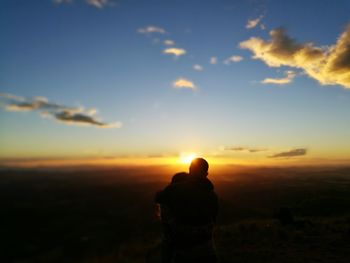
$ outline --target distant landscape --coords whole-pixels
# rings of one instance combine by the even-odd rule
[[[61,170],[35,169],[18,169],[2,168],[0,173],[1,241],[0,262],[102,262],[145,262],[146,257],[151,258],[156,256],[161,233],[160,224],[154,215],[153,197],[155,192],[163,188],[169,181],[171,176],[177,171],[165,166],[148,166],[144,167],[120,167]],[[291,167],[287,168],[226,166],[211,170],[210,177],[220,198],[220,213],[215,235],[216,245],[221,262],[350,262],[350,167]],[[279,214],[280,209],[289,211],[292,222],[282,222]]]

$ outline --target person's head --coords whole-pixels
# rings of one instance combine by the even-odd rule
[[[190,175],[195,177],[199,177],[200,178],[205,177],[208,175],[208,171],[209,165],[207,161],[205,159],[201,158],[195,158],[191,163],[189,170]]]
[[[188,173],[184,172],[180,172],[178,173],[177,173],[172,177],[171,184],[182,182],[182,181],[186,180],[186,179],[188,175]]]

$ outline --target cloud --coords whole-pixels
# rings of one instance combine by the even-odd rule
[[[115,123],[107,123],[96,120],[93,115],[91,115],[84,113],[76,113],[69,111],[61,111],[53,114],[56,119],[57,120],[64,123],[68,124],[83,125],[91,125],[96,126],[102,128],[121,128],[122,126],[123,125],[119,122]]]
[[[86,0],[86,2],[90,5],[97,7],[95,8],[100,8],[100,9],[104,7],[108,4],[109,4],[109,0]]]
[[[173,48],[168,48],[163,51],[164,54],[171,54],[177,57],[182,55],[186,54],[186,50],[179,48],[175,48],[175,47]]]
[[[250,50],[253,54],[253,58],[263,60],[269,67],[277,67],[286,66],[303,69],[308,76],[316,80],[322,85],[339,85],[345,88],[350,88],[350,25],[348,25],[344,32],[340,36],[334,45],[323,47],[318,47],[311,43],[298,43],[287,35],[285,30],[281,28],[275,29],[270,32],[271,39],[267,41],[257,37],[253,37],[240,43],[241,48]]]
[[[288,158],[292,157],[303,156],[307,154],[307,149],[305,148],[296,148],[298,149],[293,149],[289,151],[283,152],[278,153],[268,157],[272,158]]]
[[[178,79],[173,82],[173,87],[175,88],[177,88],[194,89],[192,90],[196,89],[196,85],[191,81],[184,78],[180,78]]]
[[[54,3],[58,4],[69,3],[70,3],[74,0],[53,0]]]
[[[142,34],[150,34],[154,33],[165,34],[166,32],[166,30],[160,27],[154,26],[146,26],[148,27],[140,28],[139,27],[138,32]]]
[[[253,153],[265,151],[267,150],[263,148],[254,148],[239,146],[235,147],[224,147],[224,150],[229,151],[235,151],[246,152]]]
[[[123,125],[121,122],[112,123],[108,123],[100,121],[96,118],[97,110],[94,108],[88,109],[84,109],[84,107],[70,107],[63,105],[55,103],[49,102],[47,98],[41,97],[27,98],[5,93],[0,93],[0,103],[1,107],[7,111],[19,111],[23,112],[36,111],[41,117],[48,118],[52,118],[63,123],[67,124],[84,125],[88,125],[97,127],[102,128],[113,128],[111,127],[119,128]]]
[[[230,63],[235,63],[239,62],[243,60],[243,57],[236,55],[234,55],[224,60],[223,63],[227,65],[232,64]]]
[[[248,20],[246,26],[247,29],[251,29],[254,28],[259,24],[263,17],[263,15],[261,15],[261,16],[255,19]]]
[[[210,64],[214,65],[217,64],[217,57],[214,56],[210,58]]]
[[[290,70],[285,72],[285,77],[283,78],[266,78],[260,83],[267,84],[271,84],[284,85],[289,83],[292,82],[292,81],[296,75],[294,71],[293,71]]]
[[[85,0],[83,1],[87,4],[95,7],[101,9],[108,5],[112,5],[113,2],[110,0]],[[53,0],[54,3],[59,4],[65,4],[74,2],[76,0]]]
[[[168,39],[166,40],[164,40],[164,44],[168,46],[171,46],[175,45],[175,41]]]
[[[23,97],[17,96],[12,94],[4,93],[0,93],[0,98],[10,99],[18,101],[23,101],[26,99]]]
[[[8,111],[26,111],[41,110],[45,111],[58,110],[68,110],[73,112],[77,111],[81,111],[81,108],[67,107],[68,106],[58,105],[59,104],[49,102],[46,98],[40,97],[35,97],[31,99],[28,99],[9,94],[4,94],[6,95],[1,97],[8,99],[7,103],[5,103],[5,109]]]
[[[200,64],[195,64],[194,66],[193,64],[193,69],[197,71],[202,71],[203,70],[203,66],[199,65]]]

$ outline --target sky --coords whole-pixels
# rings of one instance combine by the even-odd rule
[[[0,115],[0,165],[44,164],[66,164],[90,162],[97,164],[185,162],[194,156],[202,156],[214,162],[236,164],[350,164],[350,2],[345,0],[300,1],[246,0],[199,1],[189,0],[3,0],[0,4]]]

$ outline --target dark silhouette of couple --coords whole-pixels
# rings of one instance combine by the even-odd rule
[[[207,178],[209,165],[205,159],[201,158],[197,158],[192,161],[189,169],[189,173],[182,172],[174,175],[170,184],[161,191],[156,194],[155,201],[160,207],[160,216],[162,224],[162,232],[161,257],[163,263],[184,263],[191,262],[212,263],[217,262],[217,258],[213,240],[213,230],[218,212],[218,199],[211,181]]]

